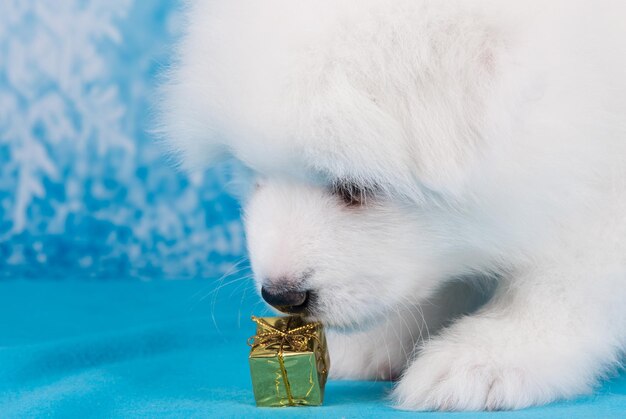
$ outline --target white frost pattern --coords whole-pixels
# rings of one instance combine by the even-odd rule
[[[238,208],[234,200],[221,190],[226,179],[215,172],[191,179],[169,167],[145,131],[150,86],[154,84],[155,64],[166,59],[166,48],[173,34],[166,31],[178,22],[174,2],[131,0],[66,0],[59,2],[36,0],[2,0],[0,16],[0,268],[4,276],[92,276],[96,277],[145,276],[185,277],[217,274],[244,252]]]
[[[26,226],[26,211],[33,199],[45,197],[41,176],[57,177],[58,173],[42,141],[54,142],[73,141],[83,152],[89,139],[97,140],[100,153],[107,147],[121,145],[133,152],[133,141],[121,130],[121,117],[125,109],[118,97],[116,86],[98,88],[97,84],[107,84],[106,62],[97,53],[97,45],[103,41],[121,42],[121,36],[113,20],[126,16],[130,1],[94,1],[86,3],[77,1],[49,2],[34,0],[8,1],[0,15],[0,39],[6,39],[0,62],[5,69],[8,88],[0,105],[0,113],[11,117],[1,141],[11,143],[13,151],[12,161],[17,171],[17,188],[13,213],[14,221],[11,233],[21,233]],[[82,125],[67,117],[70,105],[81,117]],[[36,137],[35,128],[46,131],[46,138]],[[19,101],[28,101],[28,105],[18,110],[15,104]],[[46,92],[46,86],[54,86],[53,91]]]

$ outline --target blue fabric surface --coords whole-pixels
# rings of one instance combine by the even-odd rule
[[[402,416],[435,418],[442,417],[505,417],[510,418],[545,417],[557,418],[588,417],[623,417],[626,412],[626,375],[604,384],[596,395],[554,405],[515,412],[456,414],[398,412],[389,407],[385,398],[391,383],[357,382],[330,382],[327,388],[325,406],[315,408],[259,409],[255,407],[249,377],[246,339],[255,330],[248,318],[253,311],[262,315],[263,309],[255,296],[240,292],[242,284],[250,291],[249,285],[240,280],[217,291],[213,283],[202,281],[104,282],[8,281],[0,284],[0,418],[48,417],[369,417]]]

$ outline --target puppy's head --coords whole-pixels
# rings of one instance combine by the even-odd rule
[[[249,2],[241,0],[215,2],[198,0],[190,3],[188,32],[179,47],[179,59],[163,89],[161,113],[164,134],[185,163],[202,166],[224,155],[233,155],[255,173],[256,185],[245,207],[245,220],[250,256],[259,292],[273,306],[288,312],[299,312],[336,326],[353,326],[409,305],[430,294],[438,282],[457,269],[444,261],[452,250],[449,233],[428,205],[441,206],[441,196],[458,194],[483,140],[489,83],[495,71],[497,46],[491,32],[475,15],[468,19],[463,11],[442,6],[434,10],[417,2],[339,1],[322,0]]]
[[[268,178],[260,181],[247,205],[245,218],[250,257],[259,291],[266,301],[281,311],[301,313],[337,326],[356,326],[379,317],[390,309],[411,308],[418,294],[427,295],[441,274],[441,264],[437,259],[437,251],[428,236],[432,233],[416,213],[416,207],[401,200],[388,198],[384,192],[371,185],[360,185],[352,181],[338,179],[325,183]]]

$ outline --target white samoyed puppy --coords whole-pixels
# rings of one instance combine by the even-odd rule
[[[417,410],[515,409],[589,393],[602,377],[619,366],[626,339],[626,3],[621,0],[220,0],[196,0],[188,2],[186,33],[178,45],[178,57],[163,88],[160,103],[161,132],[188,167],[201,167],[230,155],[254,172],[256,186],[244,206],[249,255],[259,291],[267,302],[283,312],[301,313],[330,327],[334,377],[399,380],[392,395],[399,408]],[[475,285],[490,283],[483,305]]]

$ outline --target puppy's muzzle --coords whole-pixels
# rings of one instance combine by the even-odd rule
[[[312,296],[312,291],[298,291],[273,288],[263,286],[261,290],[262,298],[269,304],[282,312],[290,314],[299,314],[304,312],[308,309]]]

